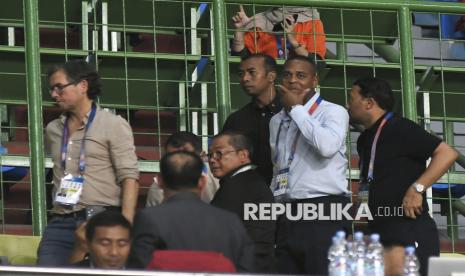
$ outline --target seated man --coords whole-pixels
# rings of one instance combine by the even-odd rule
[[[252,53],[260,53],[268,55],[274,58],[287,58],[289,54],[294,55],[311,56],[316,55],[321,59],[325,59],[326,49],[326,37],[324,31],[323,24],[320,18],[317,10],[307,7],[295,7],[273,8],[261,13],[256,14],[248,18],[241,4],[240,9],[232,19],[236,30],[231,46],[232,55],[236,55],[245,56]]]
[[[220,187],[210,204],[235,213],[243,220],[243,223],[255,245],[256,272],[272,272],[273,264],[275,229],[275,221],[244,220],[244,203],[271,203],[274,201],[273,196],[269,187],[262,176],[255,170],[255,166],[251,164],[250,156],[252,155],[253,151],[251,144],[245,136],[237,132],[229,131],[225,131],[215,136],[208,155],[209,159],[210,167],[214,176],[220,178]]]
[[[81,230],[85,229],[85,240],[78,236],[78,240],[81,240],[76,247],[75,251],[81,251],[90,253],[88,257],[73,265],[80,267],[107,269],[123,269],[126,265],[130,250],[132,229],[129,222],[120,212],[112,211],[104,211],[94,216],[88,221],[86,225],[79,228]]]
[[[200,194],[207,180],[202,174],[204,164],[199,156],[190,152],[182,151],[169,153],[162,157],[160,164],[160,186],[164,189],[165,202],[159,205],[142,210],[136,215],[134,225],[134,239],[129,263],[131,267],[140,268],[145,268],[151,260],[153,252],[163,243],[164,249],[173,250],[190,250],[214,252],[219,252],[232,261],[238,271],[253,271],[253,245],[239,219],[233,214],[212,206],[200,200]]]
[[[186,151],[194,153],[200,156],[202,155],[202,146],[200,137],[190,132],[185,131],[181,131],[171,135],[166,142],[165,147],[165,153],[180,151]],[[200,197],[204,202],[209,203],[218,189],[219,185],[218,181],[211,173],[208,166],[206,162],[203,171],[207,178],[207,183],[203,190]],[[154,180],[148,192],[147,196],[146,207],[152,207],[161,204],[164,198],[163,191],[159,186],[155,177]]]

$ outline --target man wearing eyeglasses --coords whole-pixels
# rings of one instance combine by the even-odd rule
[[[91,215],[104,210],[119,210],[131,222],[135,212],[138,189],[138,180],[139,174],[132,131],[128,123],[122,118],[102,109],[94,101],[101,92],[99,76],[95,69],[86,62],[81,60],[73,60],[54,67],[48,73],[47,79],[51,96],[63,112],[61,116],[47,125],[45,145],[53,160],[53,207],[51,211],[52,217],[43,235],[38,254],[38,265],[45,266],[64,266],[68,264],[75,240],[74,232],[78,226]]]
[[[256,272],[264,273],[273,271],[274,240],[275,230],[275,221],[269,220],[265,221],[244,219],[244,203],[271,203],[274,201],[271,191],[261,175],[256,171],[250,157],[253,153],[253,149],[250,142],[243,134],[232,131],[226,131],[219,134],[214,137],[208,154],[208,159],[211,171],[214,176],[220,179],[220,187],[211,202],[211,204],[220,208],[233,212],[239,216],[255,246],[255,264]]]

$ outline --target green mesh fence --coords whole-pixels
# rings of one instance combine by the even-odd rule
[[[250,99],[240,88],[236,74],[240,59],[230,55],[229,49],[235,29],[230,19],[242,4],[248,16],[274,7],[306,6],[317,9],[323,22],[326,38],[326,67],[319,72],[319,90],[325,99],[343,105],[347,103],[347,94],[356,78],[371,75],[388,80],[394,89],[397,100],[397,111],[439,135],[461,152],[465,146],[465,96],[462,83],[465,76],[465,60],[451,56],[450,46],[465,48],[463,40],[443,36],[442,16],[451,13],[465,13],[465,7],[448,3],[391,1],[387,3],[368,1],[305,1],[295,0],[286,2],[286,6],[280,1],[219,1],[103,0],[99,1],[51,0],[6,1],[0,12],[0,93],[1,142],[9,152],[0,156],[0,165],[27,169],[26,176],[14,181],[2,171],[0,206],[1,233],[22,232],[40,235],[45,224],[46,198],[50,193],[47,175],[51,167],[51,162],[42,151],[42,131],[45,124],[60,115],[46,89],[45,76],[47,69],[53,64],[76,58],[85,58],[95,63],[103,81],[104,91],[98,102],[104,107],[126,118],[133,128],[141,175],[140,207],[145,204],[144,197],[157,171],[163,145],[169,135],[178,130],[188,130],[202,136],[204,150],[208,148],[208,138],[219,131],[228,114],[246,104]],[[463,202],[456,194],[457,187],[465,183],[462,165],[457,164],[439,181],[446,188],[428,194],[435,218],[442,233],[443,250],[449,252],[464,252],[463,214],[465,210]],[[358,176],[358,157],[354,146],[360,131],[350,128],[347,140],[349,165],[347,176],[356,193]],[[412,21],[420,15],[436,18],[437,24],[427,27]],[[362,221],[353,227],[365,227]],[[278,59],[278,65],[282,65],[285,59]],[[429,29],[430,35],[423,33]]]

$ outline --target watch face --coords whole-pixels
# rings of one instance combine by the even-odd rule
[[[421,193],[423,192],[425,187],[421,184],[415,184],[415,187],[416,191]]]

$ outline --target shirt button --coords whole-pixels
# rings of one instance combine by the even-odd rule
[[[260,114],[264,117],[266,114],[264,113]]]
[[[67,160],[70,161],[73,159],[70,157],[68,157]]]
[[[71,145],[74,143],[71,141],[70,140],[68,144]]]

